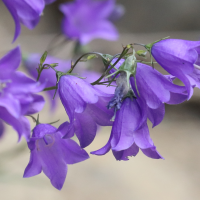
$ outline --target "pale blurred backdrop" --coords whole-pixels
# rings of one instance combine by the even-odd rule
[[[154,160],[147,157],[140,152],[136,157],[132,157],[127,162],[115,160],[111,152],[104,156],[100,157],[92,155],[90,159],[84,162],[69,167],[67,178],[62,190],[58,191],[51,185],[49,179],[42,174],[28,179],[22,179],[24,170],[29,160],[30,153],[23,138],[22,143],[17,143],[17,134],[9,127],[7,127],[6,133],[0,143],[0,200],[65,200],[200,200],[200,194],[200,97],[200,92],[196,89],[191,100],[180,105],[174,106],[166,106],[166,113],[164,121],[157,127],[150,130],[152,138],[158,150],[166,160]],[[120,21],[116,23],[121,35],[119,41],[112,42],[97,40],[90,43],[90,50],[113,54],[113,55],[121,51],[121,45],[136,42],[146,43],[154,41],[167,36],[191,40],[198,40],[200,37],[200,0],[170,0],[166,1],[162,0],[120,0],[116,2],[123,4],[126,10],[126,14]],[[60,33],[60,22],[62,17],[57,8],[58,4],[62,1],[58,1],[46,7],[44,14],[38,26],[32,32],[25,27],[22,28],[22,33],[15,43],[11,44],[14,33],[14,23],[9,13],[2,2],[0,2],[0,56],[20,43],[23,53],[44,52],[55,34]],[[49,105],[48,101],[40,115],[42,122],[47,123],[55,120],[60,119],[56,126],[69,119],[68,118],[61,103],[55,113],[49,112]],[[99,149],[107,142],[110,131],[110,126],[100,130],[94,142],[86,149],[88,152]],[[70,59],[71,43],[60,51],[56,56],[63,58]],[[99,65],[98,68],[104,68]]]

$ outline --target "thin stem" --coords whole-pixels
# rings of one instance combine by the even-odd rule
[[[100,82],[109,71],[113,68],[114,68],[114,67],[120,60],[124,55],[125,51],[127,51],[127,47],[123,48],[123,50],[121,54],[116,54],[116,55],[112,57],[112,59],[111,59],[106,67],[106,72],[105,70],[101,77],[97,80],[94,82],[90,84],[93,85],[94,85]],[[113,65],[114,66],[112,66],[109,68],[108,68],[113,59],[115,58],[119,55],[121,55],[119,57]]]
[[[76,61],[72,66],[70,70],[69,69],[68,73],[71,73],[78,63],[84,56],[93,54],[102,56],[102,54],[97,52],[88,52],[90,53],[86,53],[79,57]]]
[[[44,89],[43,90],[43,91],[47,91],[57,89],[57,86],[51,86],[53,87],[48,87]]]
[[[135,43],[132,44],[134,45],[145,46],[145,44]]]

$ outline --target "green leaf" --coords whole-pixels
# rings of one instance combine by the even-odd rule
[[[45,61],[48,53],[48,52],[46,50],[40,59],[40,63],[42,66]]]

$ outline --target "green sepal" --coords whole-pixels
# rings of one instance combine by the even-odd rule
[[[152,43],[150,43],[146,45],[145,46],[145,47],[151,54],[151,50],[154,44],[162,40],[168,39],[170,36],[167,36],[167,37],[160,39]]]
[[[51,64],[50,65],[50,66],[55,68],[56,67],[60,64],[56,63],[53,63]]]
[[[86,62],[93,59],[97,58],[99,57],[95,54],[90,54],[92,55],[88,55],[84,57],[79,61],[81,62]]]
[[[145,57],[147,53],[147,51],[143,50],[138,50],[136,53],[138,56]]]

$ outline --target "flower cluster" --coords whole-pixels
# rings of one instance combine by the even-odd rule
[[[140,44],[146,49],[135,52],[134,47],[138,43],[125,46],[122,52],[113,56],[96,52],[87,53],[78,58],[75,63],[48,56],[46,51],[43,55],[33,54],[24,58],[24,65],[35,81],[28,77],[23,73],[17,70],[21,62],[21,52],[20,47],[16,47],[0,59],[0,139],[5,131],[4,122],[13,127],[17,132],[20,140],[22,136],[26,139],[30,154],[30,160],[24,172],[25,178],[37,175],[43,171],[54,187],[60,190],[63,186],[67,173],[67,165],[77,163],[85,160],[90,157],[84,148],[91,144],[95,138],[99,126],[112,126],[111,132],[105,146],[90,153],[98,156],[106,154],[111,150],[116,160],[128,161],[130,156],[136,156],[140,150],[148,157],[155,159],[164,159],[157,150],[155,145],[151,139],[147,122],[149,119],[153,128],[161,123],[165,114],[165,104],[179,104],[191,98],[195,87],[200,88],[200,41],[190,41],[165,38],[149,44]],[[67,38],[76,40],[79,45],[84,45],[96,38],[111,40],[117,40],[118,33],[112,22],[120,17],[124,12],[123,8],[115,4],[115,0],[96,1],[92,0],[77,0],[69,3],[61,4],[60,9],[65,16],[62,23],[62,29]],[[56,0],[3,0],[14,19],[16,26],[14,40],[20,35],[20,22],[31,29],[36,26],[46,4],[50,4]],[[52,101],[52,108],[56,107],[55,100],[60,99],[69,118],[57,128],[49,124],[40,123],[39,118],[35,119],[32,115],[39,112],[44,107],[44,98],[36,93],[46,90],[50,98],[56,99]],[[79,71],[82,77],[72,72],[80,61],[88,61],[97,57],[101,57],[104,67],[103,75],[87,70]],[[164,75],[154,68],[152,58],[164,69],[170,74]],[[25,116],[30,116],[35,120],[36,124],[32,131],[28,120]],[[140,58],[145,56],[148,51],[152,62],[145,62]],[[182,86],[174,83],[175,78],[183,82]],[[76,135],[79,145],[72,139]]]

